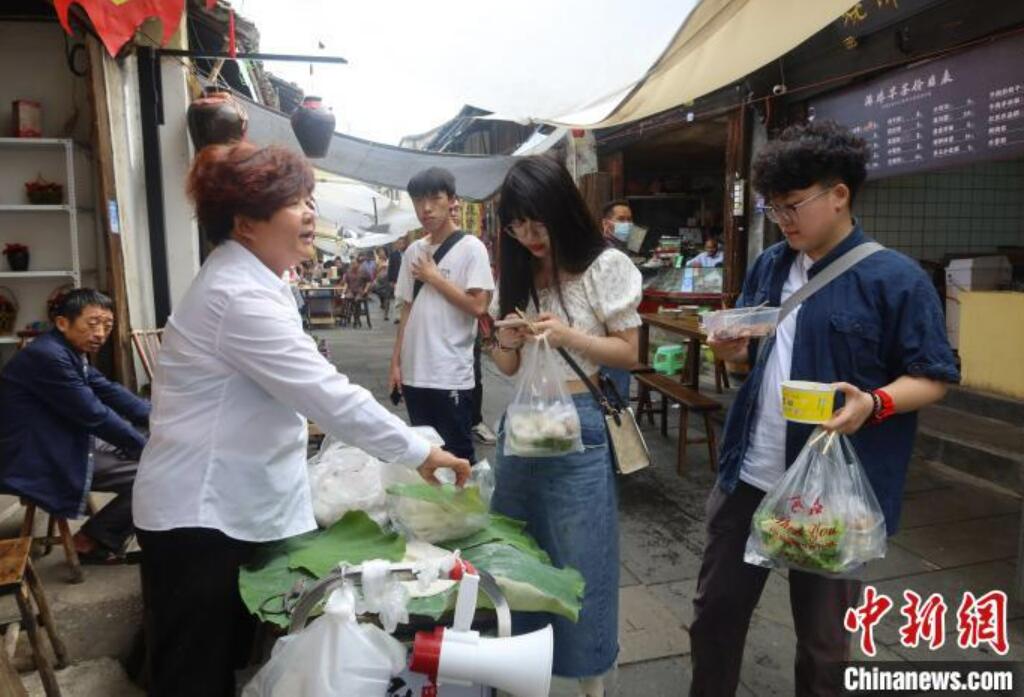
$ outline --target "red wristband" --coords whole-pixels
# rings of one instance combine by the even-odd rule
[[[881,389],[876,389],[871,393],[876,399],[876,406],[871,418],[871,422],[875,424],[881,423],[895,414],[895,407],[893,399],[889,393]]]

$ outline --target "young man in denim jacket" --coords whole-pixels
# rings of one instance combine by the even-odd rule
[[[695,616],[691,627],[693,679],[691,695],[734,695],[738,683],[747,628],[770,571],[742,561],[753,514],[766,492],[776,485],[806,442],[813,427],[784,421],[781,410],[780,384],[787,379],[833,383],[843,403],[823,428],[850,436],[883,511],[889,536],[897,531],[903,490],[915,436],[918,410],[944,397],[947,384],[959,381],[937,293],[918,263],[895,251],[884,250],[872,254],[808,298],[780,324],[774,337],[759,340],[708,341],[718,359],[749,362],[753,369],[728,414],[723,436],[718,480],[707,502],[707,538],[694,606]],[[779,226],[786,239],[764,251],[754,262],[745,280],[738,306],[778,305],[851,248],[871,240],[850,212],[853,201],[865,178],[869,151],[864,141],[832,123],[814,123],[789,128],[759,154],[753,168],[754,187],[767,198],[766,215]],[[845,611],[858,602],[862,584],[854,579],[836,579],[790,569],[788,579],[796,635],[795,695],[841,695],[835,663],[847,660],[851,636],[843,626]]]

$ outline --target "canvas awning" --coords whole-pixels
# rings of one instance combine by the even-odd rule
[[[689,15],[664,53],[630,91],[564,114],[529,114],[533,120],[590,128],[602,128],[621,125],[651,116],[687,103],[737,81],[790,51],[840,17],[854,4],[849,0],[702,0]],[[506,113],[492,117],[517,119],[516,115]]]
[[[317,168],[359,181],[401,190],[405,189],[409,180],[415,173],[433,166],[443,167],[454,173],[458,193],[461,197],[474,200],[484,200],[496,192],[515,159],[510,156],[481,156],[434,153],[390,146],[335,133],[327,156],[313,162]],[[261,146],[276,144],[302,151],[293,133],[288,117],[237,95],[236,99],[244,105],[249,117],[247,140]]]

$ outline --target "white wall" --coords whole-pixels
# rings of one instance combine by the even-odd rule
[[[11,102],[17,99],[31,99],[42,103],[44,137],[72,137],[80,143],[89,144],[92,126],[86,78],[75,76],[67,66],[62,28],[56,23],[0,22],[0,136],[10,136]],[[30,246],[30,270],[70,269],[71,248],[67,213],[17,213],[1,212],[0,217],[0,247],[7,243],[18,242]],[[39,175],[62,184],[68,192],[63,149],[20,149],[0,148],[0,204],[26,204],[24,183]],[[106,279],[102,239],[97,230],[93,181],[94,172],[91,154],[81,149],[75,158],[77,205],[92,210],[79,214],[79,251],[83,284],[103,288]],[[0,284],[13,289],[21,307],[17,321],[18,329],[31,322],[45,319],[47,296],[65,281],[54,279],[31,280],[19,278],[2,278]],[[12,348],[0,345],[0,361]],[[0,259],[0,271],[8,271],[6,260]]]

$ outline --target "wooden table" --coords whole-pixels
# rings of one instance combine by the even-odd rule
[[[700,326],[700,322],[698,316],[672,316],[660,313],[641,314],[642,323],[639,336],[639,364],[647,365],[650,342],[650,330],[652,326],[683,337],[688,341],[686,376],[689,386],[693,389],[699,391],[700,362],[701,345],[706,342],[707,336]]]

